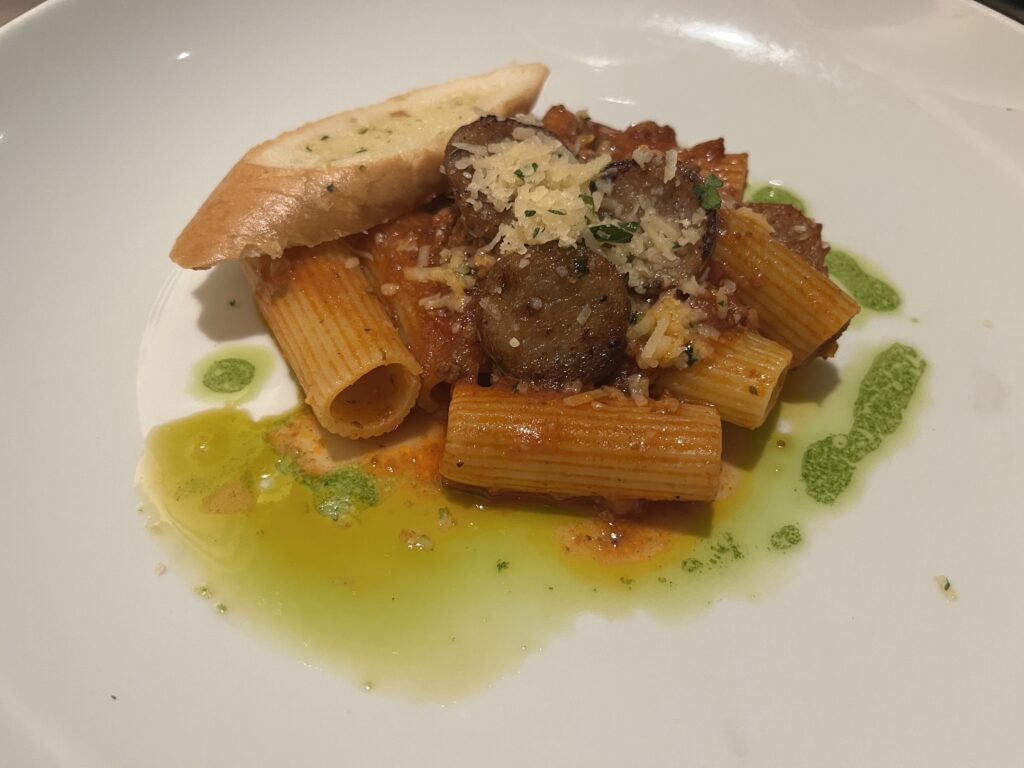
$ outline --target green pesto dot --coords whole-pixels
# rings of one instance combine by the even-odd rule
[[[204,373],[202,380],[203,385],[209,390],[219,393],[231,393],[238,392],[246,388],[252,381],[255,375],[255,366],[249,361],[238,358],[228,358],[214,361]]]
[[[784,550],[789,549],[799,544],[802,540],[802,535],[798,525],[788,524],[783,526],[772,534],[770,541],[771,548],[779,550]]]
[[[292,459],[282,459],[278,464],[279,470],[293,477],[312,491],[316,510],[322,516],[336,522],[346,523],[358,518],[358,513],[362,508],[376,506],[380,501],[380,492],[376,480],[361,467],[354,465],[341,466],[322,475],[313,475],[303,471]]]

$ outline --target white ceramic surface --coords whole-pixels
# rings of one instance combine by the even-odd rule
[[[322,764],[379,765],[1010,766],[1024,753],[1023,519],[1017,482],[1024,473],[1020,293],[1024,232],[1024,30],[978,5],[947,0],[844,4],[798,0],[778,4],[639,2],[603,7],[588,3],[420,4],[185,0],[177,3],[52,0],[0,30],[0,424],[0,764],[11,765],[133,766]],[[540,106],[563,100],[613,124],[651,117],[675,125],[684,141],[726,135],[729,146],[751,152],[753,179],[781,178],[810,198],[830,237],[880,262],[906,297],[903,319],[870,325],[863,336],[914,342],[932,363],[916,436],[874,470],[858,503],[820,526],[784,587],[758,602],[722,601],[692,621],[661,625],[641,614],[621,622],[589,617],[478,696],[448,706],[363,692],[346,680],[306,665],[201,610],[181,579],[152,576],[163,550],[138,519],[133,476],[145,425],[174,412],[175,381],[211,339],[143,337],[154,307],[175,271],[165,257],[176,233],[231,163],[250,145],[305,120],[420,85],[501,65],[512,59],[545,61],[554,69]],[[961,600],[944,601],[932,580],[939,572],[953,578]],[[174,360],[180,364],[163,379],[152,361]],[[290,396],[283,373],[274,396]]]

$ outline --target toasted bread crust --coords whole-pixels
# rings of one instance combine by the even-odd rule
[[[216,187],[178,237],[171,252],[171,259],[183,268],[204,269],[222,261],[268,254],[276,258],[293,245],[310,247],[362,231],[413,210],[444,190],[445,181],[440,169],[448,136],[440,140],[427,139],[414,149],[368,159],[363,163],[349,160],[315,167],[294,167],[267,165],[257,160],[267,148],[298,133],[345,116],[357,116],[361,110],[354,110],[297,128],[249,150]],[[530,111],[549,70],[536,63],[520,74],[518,85],[487,105],[489,112],[504,116]],[[431,88],[451,90],[497,73],[476,77]]]

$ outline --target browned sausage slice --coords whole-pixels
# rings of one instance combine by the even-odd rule
[[[822,240],[822,225],[807,217],[790,204],[753,203],[745,206],[763,215],[773,230],[774,237],[799,255],[818,271],[826,272],[825,259],[831,247]]]
[[[560,248],[555,242],[529,247],[525,256],[514,254],[501,257],[482,281],[478,333],[484,350],[506,374],[535,383],[559,386],[578,380],[586,384],[598,383],[612,372],[620,360],[624,349],[630,311],[629,297],[621,277],[608,260],[584,247]]]
[[[493,116],[485,116],[456,130],[446,148],[443,167],[468,232],[475,237],[489,242],[494,238],[500,225],[513,220],[512,208],[499,212],[488,201],[480,199],[471,200],[468,190],[474,171],[472,164],[465,167],[467,158],[471,156],[470,151],[458,147],[468,145],[484,147],[513,139],[514,131],[519,138],[532,133],[542,133],[553,138],[553,134],[542,128],[511,119],[503,119]]]
[[[633,162],[615,164],[613,188],[602,202],[601,211],[623,221],[637,221],[645,212],[653,212],[666,219],[677,222],[701,221],[702,234],[697,243],[684,245],[676,251],[680,259],[682,272],[696,274],[713,252],[717,232],[716,211],[703,211],[694,187],[703,181],[696,165],[687,161],[679,161],[672,179],[665,181],[665,155],[656,154],[643,166]]]

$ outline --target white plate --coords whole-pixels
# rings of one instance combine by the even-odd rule
[[[1024,175],[1024,35],[1019,27],[975,4],[948,1],[837,5],[799,0],[772,8],[725,2],[711,6],[652,0],[628,4],[521,2],[488,9],[475,2],[436,5],[236,2],[51,2],[0,30],[0,387],[5,435],[0,453],[0,751],[4,765],[239,765],[337,763],[360,765],[1011,765],[1024,753],[1021,585],[1024,526],[1016,484],[1024,471],[1020,297]],[[650,117],[675,125],[684,141],[720,135],[753,156],[753,178],[780,177],[811,199],[830,236],[879,262],[906,296],[905,321],[876,324],[870,333],[916,344],[930,361],[926,402],[902,448],[875,467],[858,502],[819,528],[784,586],[757,602],[725,600],[685,623],[587,617],[480,695],[446,706],[364,691],[200,610],[185,582],[151,575],[164,550],[135,515],[134,471],[142,440],[136,391],[140,343],[153,305],[174,270],[165,258],[174,237],[229,165],[250,145],[297,123],[420,85],[499,66],[512,59],[545,61],[554,69],[540,106],[564,100],[616,125]],[[947,603],[932,581],[940,572],[953,578],[961,600]]]

